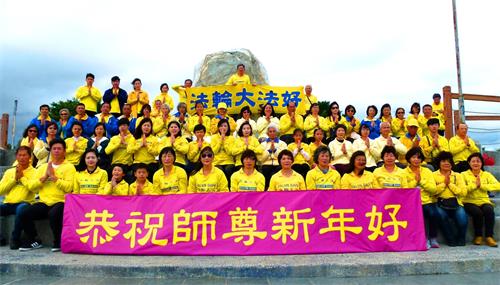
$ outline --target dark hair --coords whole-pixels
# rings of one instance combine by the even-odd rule
[[[317,131],[321,131],[324,137],[325,135],[325,131],[322,130],[324,129],[318,128],[314,130],[313,133],[313,138],[315,136]]]
[[[432,124],[436,124],[440,125],[440,122],[438,118],[430,118],[427,122],[427,126],[434,125]]]
[[[244,151],[243,152],[241,156],[241,161],[242,165],[245,158],[249,158],[257,162],[257,157],[254,151],[249,149],[248,149]],[[255,164],[254,167],[255,169]]]
[[[339,116],[341,116],[341,113],[339,104],[335,101],[334,101],[330,103],[327,111],[327,115],[329,118],[332,114],[332,110],[331,112],[332,107],[336,105],[338,108],[339,112]],[[346,109],[347,111],[347,106]]]
[[[347,132],[347,128],[346,126],[342,124],[338,124],[335,128],[335,136],[336,134],[338,129],[342,128],[342,130],[343,128],[345,132]]]
[[[144,110],[147,109],[148,109],[151,114],[152,110],[152,109],[150,105],[148,104],[144,104],[141,108],[140,112],[140,116],[143,116]]]
[[[372,108],[376,111],[375,112],[374,116],[376,116],[378,112],[378,108],[374,105],[369,105],[366,110],[366,114],[368,117],[369,111],[369,109]]]
[[[94,137],[96,135],[96,131],[95,131],[97,127],[102,126],[104,130],[104,136],[106,136],[106,127],[104,123],[100,122],[99,123],[98,122],[94,128],[93,133]]]
[[[123,173],[126,175],[126,168],[124,164],[114,164],[112,166],[111,164],[111,169],[112,171],[115,167],[119,167],[121,168]]]
[[[90,149],[86,149],[84,153],[80,156],[80,160],[78,164],[75,167],[77,171],[83,171],[87,169],[87,166],[85,162],[85,158],[88,153],[94,153],[96,156],[98,161],[99,159],[99,157],[96,150],[92,148],[88,148]],[[98,164],[99,163],[96,163],[96,167]]]
[[[415,102],[411,105],[409,113],[412,114],[413,114],[413,109],[414,107],[418,107],[419,111],[420,111],[421,108],[419,103],[417,102]]]
[[[145,171],[149,173],[147,164],[143,163],[138,163],[133,165],[133,172],[135,173],[137,170],[142,169],[147,170]]]
[[[127,118],[122,118],[118,120],[118,126],[125,125],[129,126],[130,122]]]
[[[35,128],[38,134],[39,132],[39,131],[38,127],[34,124],[30,124],[24,131],[23,134],[23,138],[27,137],[28,133],[28,130],[32,128]]]
[[[432,110],[432,106],[430,104],[426,104],[422,106],[422,110],[423,109],[427,107],[431,108]]]
[[[81,106],[83,106],[85,108],[86,107],[85,104],[80,102],[81,103],[78,103],[75,107],[76,110],[76,107]]]
[[[268,105],[270,106],[272,110],[271,115],[272,117],[276,117],[275,116],[274,106],[270,103],[267,103],[263,105],[261,109],[261,115],[264,116],[265,116],[265,115],[264,111],[266,106]]]
[[[205,109],[204,103],[202,101],[198,100],[195,102],[195,109],[200,103],[203,109],[204,107]]]
[[[409,164],[410,162],[410,158],[415,155],[419,155],[418,156],[421,161],[421,162],[425,160],[425,156],[421,148],[419,147],[411,147],[413,148],[409,149],[405,156],[406,159]]]
[[[199,124],[195,125],[195,126],[193,130],[193,134],[194,133],[198,131],[202,131],[201,130],[206,133],[206,127],[202,124]]]
[[[356,151],[351,155],[351,157],[349,163],[349,165],[347,173],[352,173],[355,169],[355,160],[358,156],[362,156],[366,158],[366,154],[362,151],[358,151],[360,150]],[[363,175],[364,169],[360,172],[360,175]],[[366,165],[365,166],[366,168]]]
[[[432,98],[438,97],[441,98],[441,95],[438,93],[434,93]]]
[[[162,83],[160,86],[160,92],[165,85],[168,89],[169,87],[167,83]]]
[[[313,161],[317,164],[319,164],[318,159],[319,161],[319,155],[322,153],[328,153],[331,161],[332,157],[332,154],[330,150],[327,146],[323,146],[318,147],[315,151],[313,155]]]
[[[45,107],[48,108],[49,112],[50,110],[50,106],[46,104],[44,104],[40,106],[39,109],[41,112],[41,109]]]
[[[185,79],[184,82],[185,84],[187,81],[191,82],[192,85],[193,83],[194,82],[190,79]]]
[[[160,165],[163,165],[162,158],[163,155],[166,154],[170,153],[172,154],[174,158],[174,163],[176,159],[176,154],[174,148],[172,147],[165,147],[160,151],[159,158]]]
[[[53,145],[57,144],[61,144],[66,151],[66,144],[64,140],[60,138],[56,138],[52,140],[51,140],[49,144],[49,148],[52,149]]]
[[[470,166],[470,162],[472,159],[472,158],[476,157],[480,159],[481,163],[481,170],[485,171],[484,170],[484,159],[480,153],[479,152],[476,152],[469,155],[468,159],[467,157],[467,162],[469,165],[469,169],[471,169]]]
[[[133,86],[137,80],[138,81],[141,83],[143,82],[138,78],[135,78],[131,83]]]
[[[392,153],[397,159],[397,152],[394,146],[390,146],[386,145],[382,150],[381,155],[382,161],[386,153]]]
[[[217,124],[217,129],[220,134],[220,132],[219,128],[220,128],[222,124],[226,123],[228,127],[228,128],[225,135],[228,136],[232,135],[231,134],[230,125],[228,120],[226,119],[221,119]]]
[[[27,152],[30,157],[31,157],[32,153],[32,151],[30,147],[26,146],[21,146],[17,148],[15,152],[16,156],[20,151],[25,150]]]
[[[179,122],[175,120],[174,120],[170,122],[167,127],[167,135],[165,136],[170,137],[171,135],[169,131],[169,129],[172,124],[176,124],[179,129],[179,133],[174,137],[178,138],[176,137],[181,137],[182,135],[182,128]]]
[[[281,151],[278,156],[278,162],[281,166],[281,161],[283,157],[284,156],[288,156],[292,159],[292,163],[294,161],[294,157],[292,152],[290,151],[291,150],[285,149]]]
[[[397,107],[399,108],[396,108],[395,113],[396,118],[397,116],[397,114],[399,110],[403,110],[404,113],[405,111],[405,109],[401,107]]]
[[[366,129],[370,132],[371,132],[370,129],[370,127],[369,126],[365,124],[361,124],[360,129],[360,134],[362,129]]]
[[[87,73],[85,78],[87,79],[87,78],[91,77],[92,79],[96,79],[95,78],[94,74],[90,73]]]
[[[389,103],[384,103],[386,104],[383,104],[380,110],[380,114],[379,118],[381,119],[383,116],[384,109],[387,108],[391,109],[391,107]]]
[[[310,106],[309,111],[308,109],[309,114],[312,114],[312,108],[317,106],[319,109],[319,104],[317,103],[312,103]]]
[[[82,130],[83,133],[83,127],[82,123],[81,123],[78,121],[74,121],[72,125],[71,126],[70,131],[71,129],[71,133],[73,133],[73,130],[74,126],[80,126],[80,127]]]
[[[347,110],[351,109],[354,110],[353,116],[356,112],[357,112],[355,107],[354,106],[349,104],[349,106],[348,104],[345,108],[345,114],[347,114]]]
[[[246,121],[241,124],[239,129],[237,133],[239,135],[237,136],[243,137],[243,131],[242,133],[243,126],[247,125],[250,126],[251,132],[249,136],[252,136],[253,134],[253,130],[250,123],[247,121]]]
[[[245,65],[242,63],[241,63],[237,65],[237,70],[240,66],[243,67],[245,69],[246,69]]]
[[[247,111],[251,114],[249,115],[252,115],[252,113],[249,106],[244,106],[240,111],[240,117],[243,117],[243,113],[246,111]]]
[[[187,104],[185,102],[182,102],[178,103],[178,104],[176,108],[179,112],[181,111],[179,110],[183,105],[186,109],[186,114],[187,112]]]
[[[111,79],[112,82],[116,81],[120,81],[120,78],[117,76],[113,76]]]
[[[108,105],[111,107],[111,106],[110,102],[104,102],[101,104],[101,108],[105,105],[107,104]]]
[[[454,165],[453,156],[451,153],[451,152],[446,151],[442,151],[435,157],[434,164],[439,170],[440,168],[440,162],[443,161],[449,161],[453,169]]]
[[[214,156],[214,154],[213,149],[209,146],[204,146],[200,151],[198,160],[195,164],[194,168],[190,175],[192,175],[191,176],[195,174],[202,169],[203,165],[201,161],[203,152],[204,153],[209,152]]]
[[[137,139],[141,138],[143,134],[142,127],[145,123],[149,122],[151,125],[151,132],[147,136],[151,135],[153,131],[153,123],[151,119],[149,118],[143,118],[140,122],[136,129],[135,128],[134,138]]]
[[[292,136],[296,136],[295,135],[300,133],[302,136],[303,137],[305,137],[304,132],[300,129],[296,128],[298,129],[294,129]]]

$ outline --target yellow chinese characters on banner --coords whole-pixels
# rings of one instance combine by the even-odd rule
[[[261,106],[267,103],[272,104],[276,113],[286,113],[286,107],[290,101],[296,103],[298,114],[305,114],[305,97],[302,86],[292,87],[260,86],[245,85],[231,86],[222,85],[220,86],[196,87],[186,89],[186,94],[179,94],[182,101],[186,100],[189,114],[194,114],[195,110],[195,103],[200,102],[205,106],[204,115],[215,115],[218,103],[225,103],[228,107],[229,114],[239,114],[241,109],[245,106],[249,106],[253,114],[257,114]]]

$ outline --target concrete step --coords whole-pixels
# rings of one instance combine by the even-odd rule
[[[13,276],[88,277],[174,278],[298,278],[319,277],[355,277],[394,276],[483,272],[500,272],[500,249],[468,245],[470,246],[450,248],[445,246],[440,248],[422,252],[341,254],[270,256],[123,256],[83,255],[52,253],[46,248],[25,252],[15,251],[0,247],[0,275]]]
[[[500,165],[497,165],[493,166],[484,166],[485,171],[487,171],[493,174],[498,181],[500,181]],[[500,163],[500,161],[496,162],[499,163]]]

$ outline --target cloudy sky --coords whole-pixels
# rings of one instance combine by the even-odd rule
[[[388,101],[394,107],[401,106],[408,110],[412,102],[429,103],[433,93],[441,92],[443,85],[451,85],[453,92],[457,91],[451,0],[306,1],[83,1],[34,1],[1,0],[0,5],[0,112],[12,114],[15,99],[19,100],[17,138],[20,131],[37,112],[40,104],[72,98],[77,87],[84,84],[85,73],[92,72],[97,76],[95,85],[103,91],[109,87],[109,77],[119,75],[122,79],[122,87],[130,91],[129,82],[136,77],[142,78],[144,90],[155,96],[162,81],[172,84],[182,83],[185,78],[192,78],[194,70],[207,54],[223,50],[246,48],[252,51],[266,67],[271,85],[290,86],[313,84],[313,92],[321,100],[338,101],[342,108],[347,104],[355,105],[361,118],[368,104],[380,106]],[[500,39],[498,35],[500,2],[493,0],[464,1],[457,0],[464,93],[499,95]],[[500,143],[499,133],[470,133],[489,148],[498,148]],[[466,102],[466,111],[480,111],[499,112],[499,105]],[[472,128],[499,129],[494,122],[486,123],[470,122]]]

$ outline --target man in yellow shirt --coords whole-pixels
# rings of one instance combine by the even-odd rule
[[[441,96],[438,92],[433,95],[432,112],[437,116],[440,121],[441,125],[439,131],[440,136],[444,136],[445,117],[444,112],[444,105],[442,101],[441,103]]]
[[[293,101],[289,101],[287,107],[287,113],[281,116],[279,126],[281,135],[280,139],[286,143],[289,144],[294,142],[293,136],[293,132],[297,129],[304,130],[304,124],[303,117],[296,113],[296,103]]]
[[[23,229],[28,239],[18,250],[25,251],[40,248],[42,247],[41,241],[36,239],[37,233],[34,222],[36,220],[48,218],[50,223],[54,239],[52,251],[60,251],[60,245],[62,229],[65,195],[72,192],[74,177],[76,171],[74,166],[65,160],[66,144],[62,139],[56,138],[49,143],[52,160],[38,168],[34,176],[29,183],[29,187],[38,192],[39,196],[39,202],[33,204],[28,207],[22,212],[20,217]]]
[[[469,169],[469,166],[467,162],[467,158],[473,153],[480,151],[473,140],[467,135],[468,127],[465,123],[461,123],[457,125],[456,131],[456,135],[449,140],[449,144],[450,152],[452,153],[455,166],[453,167],[453,171],[458,172],[463,172]]]
[[[171,87],[179,94],[179,103],[187,103],[188,93],[189,88],[191,88],[193,83],[191,79],[187,79],[184,81],[184,85],[175,85]]]
[[[100,101],[102,97],[100,90],[93,86],[94,81],[95,77],[91,72],[86,75],[86,86],[82,86],[77,89],[75,96],[81,103],[85,104],[86,108],[86,112],[88,116],[94,117],[97,112],[97,106]]]
[[[428,164],[432,164],[436,170],[437,166],[434,163],[434,159],[440,152],[445,151],[449,152],[449,144],[447,139],[438,133],[440,123],[439,119],[435,118],[430,118],[427,122],[429,129],[429,134],[422,138],[421,143],[420,141],[420,146],[425,156],[425,160]]]
[[[306,112],[308,112],[310,110],[310,106],[314,103],[318,103],[318,100],[316,96],[312,94],[312,87],[311,85],[307,85],[304,87],[305,95],[305,100],[303,100],[305,107]]]
[[[20,219],[20,213],[34,201],[35,195],[28,186],[29,186],[29,179],[35,175],[35,169],[30,165],[31,153],[31,149],[27,146],[20,146],[16,151],[16,159],[17,163],[16,167],[11,168],[6,171],[0,182],[0,195],[5,197],[3,204],[0,205],[0,216],[16,215],[14,226],[10,240],[10,249],[18,249],[20,245],[22,226]],[[0,227],[0,245],[6,245],[6,240],[2,232],[2,227]]]
[[[237,65],[237,73],[232,75],[228,80],[225,85],[230,85],[234,86],[238,85],[242,85],[246,84],[247,85],[251,85],[251,81],[249,76],[245,73],[245,69],[246,71],[245,65],[241,63]]]

